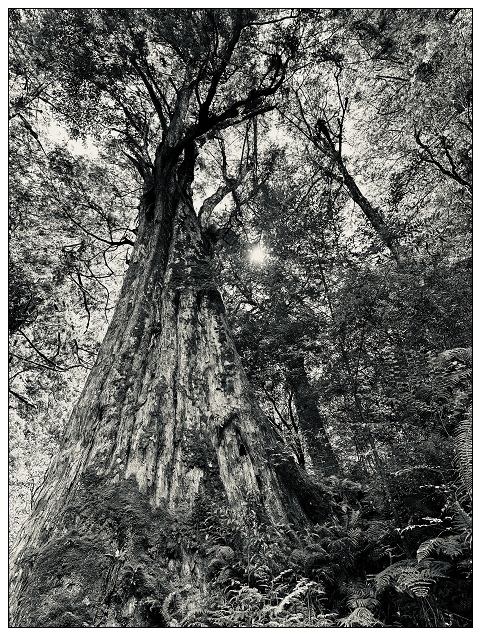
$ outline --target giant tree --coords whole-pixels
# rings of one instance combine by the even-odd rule
[[[95,363],[67,427],[60,453],[52,462],[28,523],[24,526],[15,555],[12,590],[13,624],[21,626],[76,626],[163,625],[161,602],[175,586],[193,599],[205,588],[206,569],[202,546],[223,507],[240,519],[249,505],[262,522],[286,524],[316,517],[323,505],[292,458],[288,456],[254,400],[234,346],[209,262],[211,250],[194,208],[192,189],[199,148],[213,135],[272,109],[300,40],[299,18],[295,11],[187,10],[80,10],[42,11],[22,17],[32,46],[51,83],[41,98],[75,136],[89,133],[101,143],[115,137],[119,153],[129,158],[143,180],[137,235],[117,307]]]

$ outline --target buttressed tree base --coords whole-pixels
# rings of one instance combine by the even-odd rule
[[[180,589],[192,589],[190,607],[206,585],[205,554],[200,550],[208,532],[205,523],[225,508],[240,520],[253,505],[260,521],[276,524],[306,523],[306,515],[320,516],[322,496],[310,490],[302,471],[285,451],[253,397],[229,331],[222,300],[212,276],[208,251],[193,204],[192,195],[197,139],[216,127],[233,125],[240,112],[245,119],[268,107],[267,98],[281,86],[288,61],[282,59],[245,95],[240,95],[219,114],[211,114],[218,87],[228,70],[243,31],[249,27],[254,15],[239,9],[211,15],[213,29],[224,28],[213,67],[207,67],[206,51],[187,60],[172,105],[141,68],[135,49],[129,53],[131,65],[145,82],[164,128],[152,169],[145,166],[145,180],[137,238],[118,304],[95,364],[69,422],[61,451],[51,465],[30,519],[23,528],[13,569],[12,600],[13,625],[22,626],[146,626],[163,624],[159,605],[175,580]],[[162,12],[152,18],[154,28],[161,29]]]

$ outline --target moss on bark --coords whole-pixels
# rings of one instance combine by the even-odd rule
[[[21,612],[14,622],[25,627],[75,627],[100,625],[123,626],[161,626],[166,624],[161,609],[163,601],[171,589],[167,583],[177,580],[186,562],[201,564],[205,555],[206,541],[213,532],[219,501],[219,492],[206,492],[198,496],[192,509],[187,509],[174,517],[164,508],[153,508],[146,495],[141,493],[134,478],[114,483],[110,480],[98,477],[92,469],[84,475],[54,534],[36,553],[26,552],[21,566],[28,569],[28,585],[21,603]],[[216,533],[221,535],[222,529],[218,526]],[[198,575],[203,576],[200,567]]]

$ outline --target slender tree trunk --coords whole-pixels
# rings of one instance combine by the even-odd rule
[[[318,120],[318,134],[325,143],[319,145],[319,137],[313,141],[321,151],[327,153],[330,158],[334,161],[342,175],[343,182],[348,190],[352,199],[360,208],[380,239],[389,250],[399,267],[402,263],[398,240],[394,233],[388,226],[380,210],[373,206],[369,200],[362,194],[355,180],[350,173],[339,149],[337,150],[325,122]]]
[[[363,195],[354,179],[347,169],[343,159],[338,153],[336,159],[344,179],[344,182],[350,194],[352,199],[360,208],[377,234],[393,256],[398,265],[401,265],[401,256],[398,242],[393,232],[387,225],[380,211],[372,205],[368,199]]]
[[[299,421],[299,427],[305,439],[314,471],[323,475],[340,474],[341,471],[326,431],[325,422],[318,409],[316,392],[312,387],[306,372],[303,356],[298,356],[292,362],[287,378],[293,392],[294,401]]]
[[[222,299],[215,287],[190,192],[195,157],[186,152],[182,163],[161,154],[157,157],[154,190],[143,197],[143,216],[132,258],[117,307],[96,362],[70,420],[61,451],[49,469],[31,517],[23,529],[15,552],[11,592],[13,626],[160,626],[168,624],[162,605],[173,591],[190,590],[190,607],[205,588],[204,546],[215,525],[220,533],[222,516],[241,517],[247,505],[256,507],[261,518],[272,523],[306,523],[306,514],[314,519],[324,505],[320,495],[310,490],[300,469],[284,452],[264,415],[255,403],[227,326]]]

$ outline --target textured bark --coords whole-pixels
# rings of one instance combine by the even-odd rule
[[[314,471],[322,475],[339,475],[341,471],[338,462],[327,435],[324,420],[319,411],[317,403],[317,394],[311,385],[305,369],[304,359],[301,355],[293,360],[288,375],[288,381],[293,392],[294,401],[299,421],[299,427],[305,439]]]
[[[285,454],[251,393],[227,325],[223,303],[215,284],[191,198],[190,185],[194,157],[176,160],[166,154],[157,157],[153,189],[147,191],[143,201],[143,219],[117,307],[96,362],[70,420],[61,451],[51,465],[28,524],[24,526],[14,558],[12,585],[12,624],[18,626],[163,626],[167,620],[161,608],[168,591],[191,589],[192,601],[205,587],[205,568],[202,550],[203,533],[208,534],[207,519],[215,517],[222,506],[240,519],[247,504],[255,503],[260,516],[272,523],[306,523],[306,513],[315,518],[323,504],[318,494],[308,487],[301,471]]]

